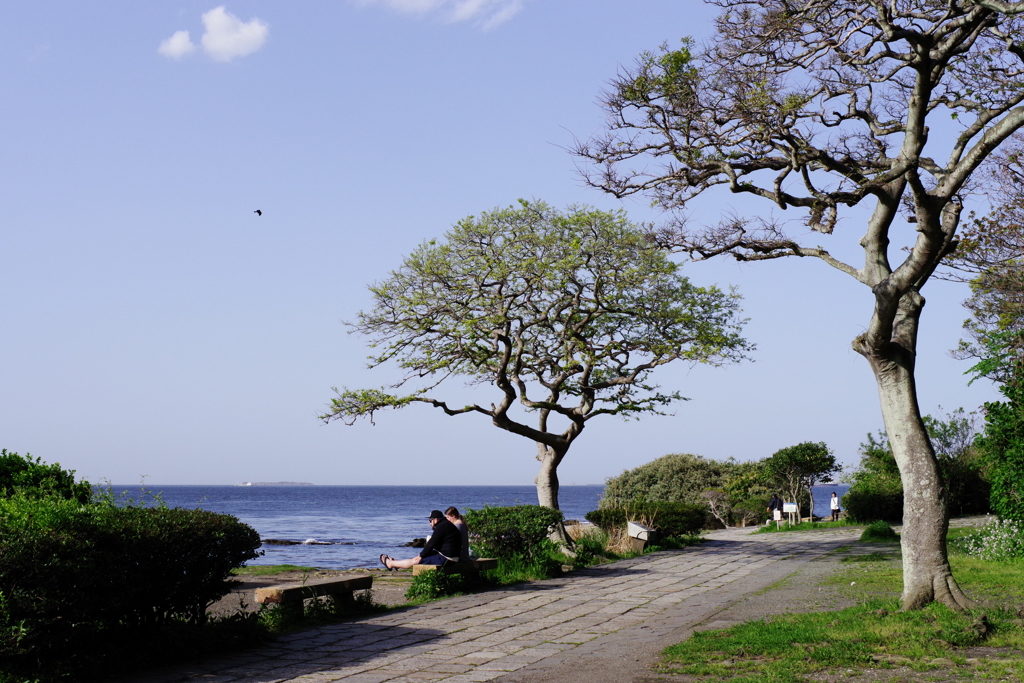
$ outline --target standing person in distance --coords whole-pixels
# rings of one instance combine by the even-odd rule
[[[839,506],[839,500],[837,496],[836,492],[832,492],[830,500],[831,518],[832,522],[839,521],[839,514],[841,510]]]
[[[428,518],[433,531],[424,548],[418,556],[404,560],[396,560],[387,555],[381,554],[380,561],[389,569],[407,569],[419,564],[436,565],[443,565],[447,562],[458,562],[462,553],[462,535],[452,522],[448,521],[440,510],[432,510]]]

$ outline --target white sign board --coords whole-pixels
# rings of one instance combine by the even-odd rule
[[[792,503],[784,502],[783,505],[783,513],[796,513],[798,510],[796,503]]]

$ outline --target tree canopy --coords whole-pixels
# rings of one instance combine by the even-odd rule
[[[621,197],[643,192],[669,212],[684,208],[693,197],[718,189],[765,200],[780,211],[796,210],[802,218],[798,227],[775,218],[739,215],[729,208],[719,221],[700,225],[685,217],[671,219],[653,233],[660,243],[698,259],[725,254],[748,261],[796,256],[816,258],[865,285],[875,304],[869,321],[851,346],[867,360],[877,382],[884,421],[907,493],[903,533],[904,607],[917,608],[937,599],[957,609],[971,604],[952,578],[944,542],[948,521],[947,494],[918,406],[914,374],[920,318],[925,301],[920,291],[957,244],[957,231],[975,172],[1024,124],[1024,46],[1019,4],[985,0],[709,0],[721,8],[714,36],[702,47],[692,41],[646,53],[614,80],[603,101],[607,114],[606,132],[577,144],[576,153],[591,163],[583,169],[589,183]],[[856,239],[864,254],[860,266],[837,257],[819,242],[855,221],[863,226]],[[870,215],[848,211],[863,206]]]
[[[677,502],[701,505],[703,492],[710,489],[718,489],[724,487],[729,471],[733,468],[731,464],[710,460],[698,455],[686,454],[668,454],[608,479],[600,503],[600,507],[620,506],[636,501]]]
[[[10,497],[17,493],[22,493],[30,497],[51,496],[87,503],[91,500],[93,493],[91,484],[85,481],[75,482],[75,470],[63,470],[59,463],[46,464],[38,457],[34,458],[29,454],[22,455],[2,449],[0,453],[0,497]]]
[[[322,419],[351,422],[385,408],[401,408],[420,401],[452,415],[475,413],[488,417],[495,426],[535,441],[541,468],[537,481],[540,504],[557,508],[557,466],[590,419],[607,414],[632,419],[648,414],[664,414],[670,404],[683,398],[678,391],[663,391],[650,380],[654,370],[675,361],[718,365],[739,361],[751,347],[741,335],[738,294],[691,284],[676,265],[622,213],[575,206],[562,213],[541,202],[520,201],[519,205],[466,218],[455,225],[442,240],[423,243],[387,278],[371,286],[373,308],[359,313],[351,328],[369,337],[375,351],[370,368],[394,362],[404,375],[393,387],[339,390]],[[441,382],[459,376],[470,386],[493,385],[495,402],[453,406],[437,395]],[[532,427],[513,410],[518,406],[536,418]]]
[[[820,480],[830,478],[841,470],[832,451],[822,442],[804,442],[799,444],[778,450],[769,458],[764,461],[764,469],[785,491],[787,500],[797,504],[797,518],[801,518],[801,508],[803,503],[810,503],[810,489]]]

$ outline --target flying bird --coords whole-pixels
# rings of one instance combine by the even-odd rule
[[[262,215],[262,211],[258,209],[253,212],[255,213],[259,216],[261,216]]]

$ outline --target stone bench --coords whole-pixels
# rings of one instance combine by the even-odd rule
[[[446,574],[470,574],[482,571],[496,568],[498,564],[498,560],[493,558],[483,558],[462,562],[455,563],[449,562],[443,565],[431,565],[419,564],[413,566],[413,574],[416,576],[429,572],[439,570]]]
[[[268,603],[295,606],[300,606],[305,599],[330,596],[345,603],[353,603],[353,591],[371,589],[373,579],[372,575],[359,575],[351,577],[336,577],[311,580],[300,583],[283,584],[265,587],[256,589],[256,602],[262,604]]]

